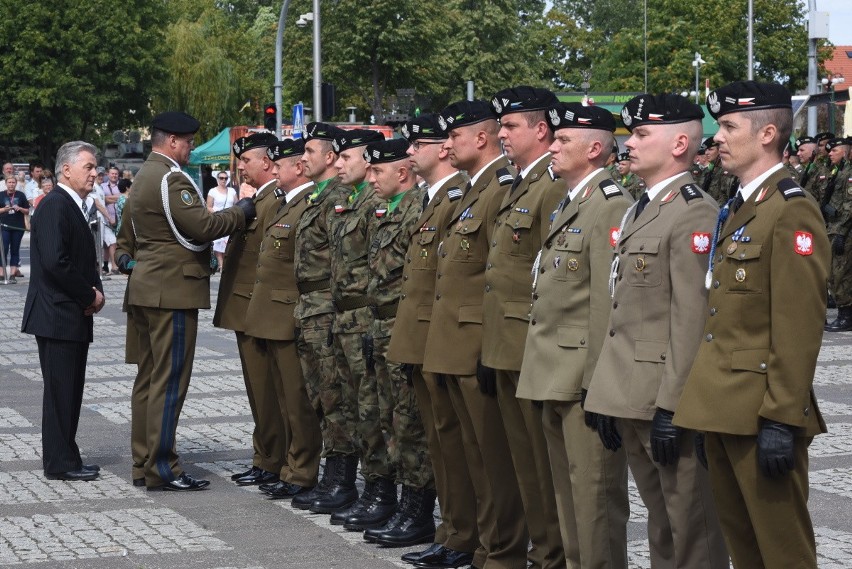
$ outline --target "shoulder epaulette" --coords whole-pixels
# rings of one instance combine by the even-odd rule
[[[281,189],[280,188],[276,188],[274,191],[274,195],[278,198],[285,196],[285,192]]]
[[[703,197],[700,190],[697,185],[691,183],[685,185],[681,187],[681,192],[686,202],[688,202],[694,199]]]
[[[496,174],[500,186],[510,184],[514,181],[514,177],[508,169],[504,167],[497,170]]]
[[[552,165],[549,165],[547,169],[549,175],[552,181],[554,181],[560,177],[553,171]]]
[[[613,180],[609,179],[600,182],[599,186],[603,193],[606,199],[609,199],[618,196],[622,195],[621,189],[619,187]]]
[[[803,189],[791,178],[783,178],[778,183],[778,188],[786,201],[793,197],[803,197],[806,195]]]
[[[463,197],[463,192],[459,187],[454,187],[447,190],[447,198],[451,201],[455,201]]]

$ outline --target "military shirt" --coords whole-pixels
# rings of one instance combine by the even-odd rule
[[[368,253],[371,227],[376,223],[375,210],[380,204],[371,186],[366,185],[350,204],[349,194],[338,194],[333,210],[327,219],[331,252],[331,273],[332,295],[336,303],[352,298],[366,297],[369,276]]]

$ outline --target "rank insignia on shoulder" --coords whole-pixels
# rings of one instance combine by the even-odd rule
[[[447,198],[451,201],[455,201],[463,197],[463,191],[457,187],[452,187],[447,192]]]
[[[689,202],[694,199],[701,197],[701,192],[697,185],[693,184],[687,184],[681,187],[681,192],[685,200]]]
[[[376,218],[380,218],[384,217],[387,212],[386,208],[375,209],[375,214]]]
[[[547,169],[549,175],[552,181],[554,181],[560,177],[553,171],[552,165],[549,165]]]
[[[346,210],[345,206],[338,204],[336,204],[334,209],[336,214],[337,212],[338,214],[343,212]]]
[[[795,181],[790,178],[784,178],[778,182],[778,188],[786,201],[793,197],[803,197],[806,195],[804,191]]]
[[[606,199],[610,199],[617,196],[621,195],[621,191],[617,184],[612,180],[604,180],[598,184]]]
[[[193,204],[193,198],[192,193],[187,190],[182,190],[180,196],[181,200],[184,204],[188,206]]]
[[[276,188],[274,191],[274,195],[278,198],[285,196],[285,192],[281,189],[280,188]]]
[[[496,176],[500,185],[505,185],[510,184],[514,181],[514,177],[508,169],[504,167],[497,170]]]

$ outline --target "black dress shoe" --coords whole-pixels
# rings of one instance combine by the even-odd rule
[[[82,466],[82,470],[85,470],[95,472],[100,472],[100,468],[99,465],[93,464],[88,465],[84,464]]]
[[[243,472],[232,474],[230,477],[232,481],[236,481],[237,479],[252,475],[263,470],[258,467],[253,466],[248,470]]]
[[[423,559],[414,563],[415,566],[426,569],[453,569],[463,566],[467,566],[471,564],[473,559],[473,554],[454,550],[446,547],[442,547],[441,551],[427,559]]]
[[[237,485],[242,486],[246,486],[276,482],[279,479],[278,474],[260,469],[258,468],[256,472],[243,477],[238,478],[234,480]]]
[[[210,482],[206,480],[195,479],[186,473],[182,473],[178,478],[159,486],[152,487],[148,487],[147,491],[195,491],[202,490],[209,486]]]
[[[434,543],[427,548],[426,550],[410,552],[401,556],[401,560],[408,563],[413,564],[423,560],[427,560],[442,550],[444,546],[438,543]]]
[[[146,478],[142,477],[141,478],[137,478],[133,479],[133,486],[136,487],[143,487],[147,484],[145,484],[145,479]]]
[[[99,473],[88,470],[81,469],[79,470],[56,473],[45,473],[45,477],[50,480],[81,481],[92,481],[99,477]]]
[[[295,484],[284,482],[280,482],[275,485],[275,487],[266,492],[270,499],[290,499],[301,494],[310,492],[314,487],[305,487]]]

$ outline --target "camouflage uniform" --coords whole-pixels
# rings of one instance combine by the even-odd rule
[[[367,293],[370,268],[367,261],[370,234],[375,223],[375,210],[378,204],[372,188],[367,184],[358,192],[339,198],[327,220],[331,253],[331,273],[332,295],[336,309],[332,328],[334,356],[337,377],[343,393],[343,402],[338,420],[356,437],[362,460],[362,475],[369,481],[392,477],[386,442],[381,430],[376,380],[374,369],[371,327],[373,318]]]
[[[395,470],[397,483],[416,488],[430,488],[434,486],[434,477],[423,424],[420,415],[413,386],[408,380],[401,364],[386,360],[402,285],[402,275],[411,232],[420,217],[425,191],[415,186],[407,191],[393,212],[385,212],[386,204],[376,210],[377,225],[371,239],[369,254],[370,279],[368,292],[374,313],[374,319],[371,328],[373,338],[378,398],[382,428],[389,436],[388,447],[389,459]]]
[[[845,160],[831,173],[829,189],[825,197],[829,198],[822,208],[827,225],[827,232],[831,241],[837,236],[843,237],[846,241],[843,252],[839,254],[833,252],[830,279],[830,288],[833,292],[838,308],[852,306],[852,246],[849,242],[849,236],[852,229],[852,163]]]
[[[814,161],[805,168],[802,179],[804,182],[799,184],[816,199],[817,203],[821,204],[824,196],[830,172],[822,162],[818,161]]]
[[[613,178],[616,180],[633,196],[634,200],[638,200],[647,188],[644,180],[634,173],[629,173],[623,177],[617,175]]]
[[[723,205],[734,195],[739,186],[739,182],[737,177],[724,170],[719,159],[708,165],[705,176],[701,182],[701,186],[703,190],[716,200],[718,204]]]
[[[314,408],[322,418],[322,433],[325,456],[356,453],[354,434],[349,425],[338,421],[343,394],[336,376],[331,339],[331,330],[334,314],[330,284],[330,252],[327,218],[333,215],[335,203],[343,196],[348,195],[349,190],[335,178],[320,182],[308,196],[309,206],[299,220],[296,233],[296,243],[295,272],[300,294],[295,309],[295,317],[300,322],[301,333],[297,339],[297,348],[309,398]]]

